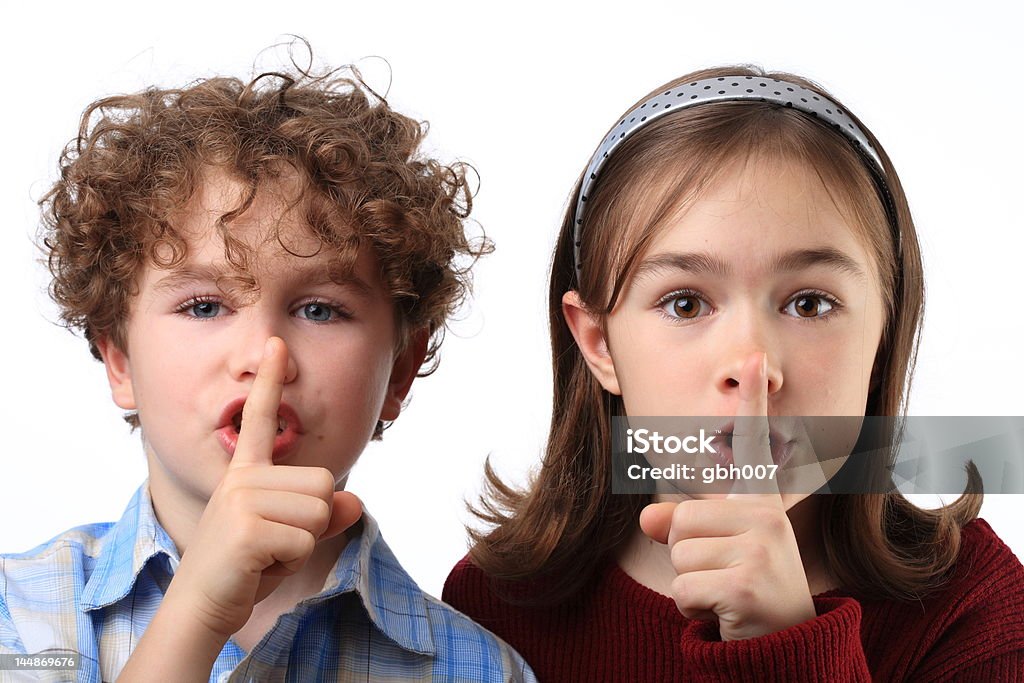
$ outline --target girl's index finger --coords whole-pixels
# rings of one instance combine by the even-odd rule
[[[781,495],[774,474],[770,443],[770,430],[767,412],[767,353],[752,355],[741,370],[739,401],[732,440],[733,459],[736,467],[743,471],[746,465],[745,476],[737,480],[729,497],[739,494],[760,494],[775,497],[782,506]]]
[[[286,345],[280,338],[270,337],[267,341],[257,374],[244,405],[240,433],[230,467],[273,464],[273,448],[279,425],[278,414],[288,362],[288,353]]]

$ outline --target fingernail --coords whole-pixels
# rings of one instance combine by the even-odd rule
[[[265,344],[264,354],[264,358],[268,358],[272,356],[273,352],[272,338],[268,338]]]

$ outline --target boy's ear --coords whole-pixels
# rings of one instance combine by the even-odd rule
[[[407,341],[405,348],[395,359],[393,366],[379,420],[388,421],[393,421],[397,419],[402,409],[402,404],[408,393],[414,380],[422,365],[426,354],[429,337],[428,329],[424,328],[412,333]]]
[[[106,336],[97,339],[96,344],[104,363],[113,401],[119,407],[126,410],[133,410],[137,409],[134,397],[130,364],[127,354],[123,351]]]
[[[562,310],[563,316],[591,372],[606,391],[615,395],[622,395],[613,360],[609,352],[604,330],[600,319],[589,313],[575,290],[564,293],[562,300]]]

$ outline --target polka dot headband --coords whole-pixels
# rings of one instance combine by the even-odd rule
[[[749,100],[767,102],[801,111],[825,123],[845,136],[857,150],[872,174],[883,198],[883,203],[898,245],[899,239],[895,210],[878,153],[860,128],[837,104],[820,94],[797,84],[776,79],[753,76],[726,76],[699,80],[670,89],[649,99],[628,113],[610,132],[594,153],[584,175],[574,213],[574,255],[577,278],[581,270],[581,237],[585,204],[603,165],[618,146],[633,133],[657,119],[674,111],[719,101]]]

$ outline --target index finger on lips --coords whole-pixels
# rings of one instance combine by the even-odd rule
[[[732,498],[738,494],[753,493],[777,497],[781,505],[781,497],[775,477],[776,473],[771,453],[767,407],[768,380],[767,375],[767,354],[757,353],[748,358],[741,372],[739,392],[739,401],[732,440],[733,461],[742,474],[728,497]]]
[[[265,343],[264,354],[258,367],[257,374],[243,408],[241,429],[230,467],[273,464],[273,448],[279,424],[278,412],[281,400],[288,359],[288,352],[284,341],[276,337],[271,337]]]

